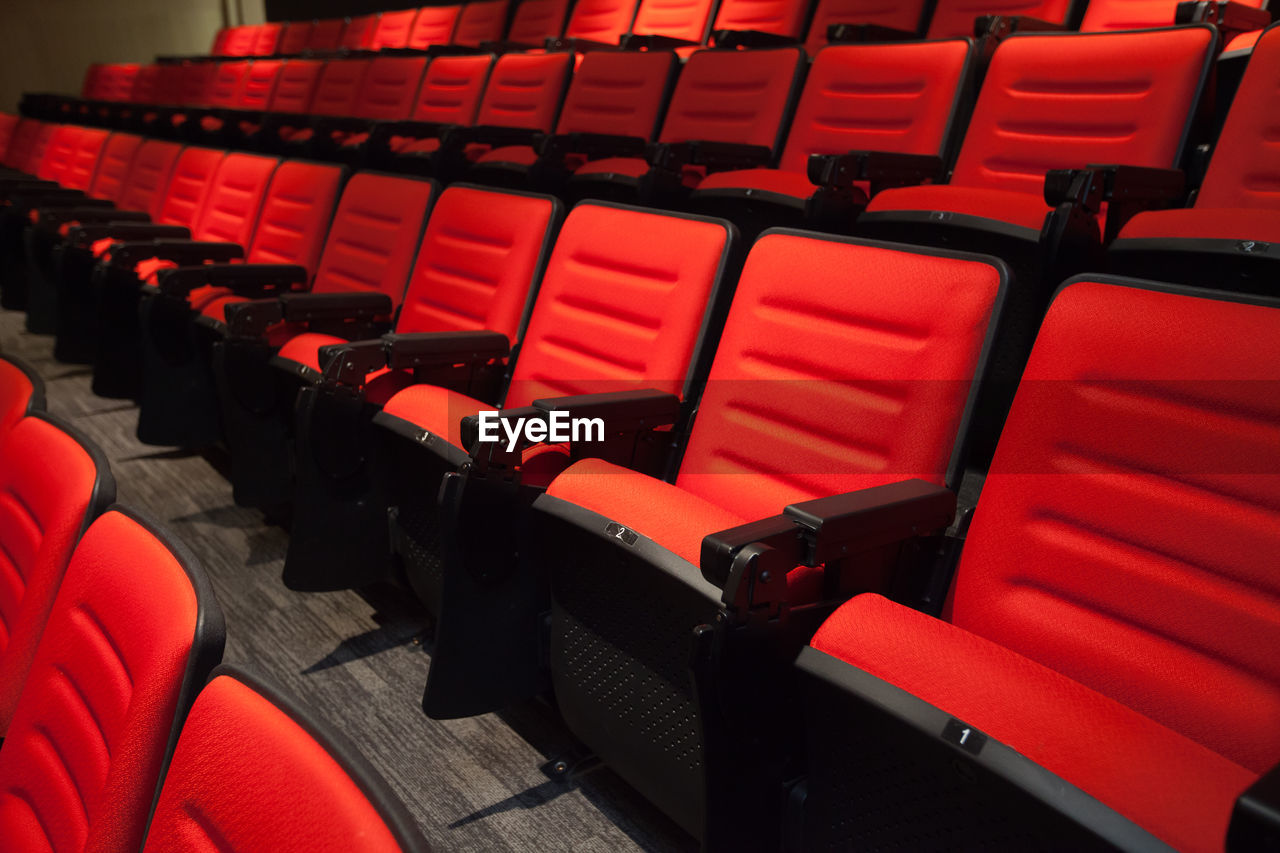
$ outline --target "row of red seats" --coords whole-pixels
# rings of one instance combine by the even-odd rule
[[[204,842],[245,851],[357,850],[378,853],[428,850],[413,820],[380,778],[347,741],[259,678],[223,665],[224,622],[208,578],[187,549],[115,501],[115,482],[99,449],[45,409],[43,382],[30,367],[15,359],[0,357],[0,545],[6,570],[0,592],[0,833],[8,850],[179,851]]]

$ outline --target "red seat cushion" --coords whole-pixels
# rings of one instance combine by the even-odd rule
[[[708,174],[698,185],[698,190],[750,188],[806,200],[817,189],[803,173],[763,168],[753,169]]]
[[[345,338],[319,333],[307,332],[291,337],[281,348],[277,356],[308,367],[320,373],[319,352],[321,347],[347,343]],[[367,374],[364,380],[365,388],[365,400],[375,404],[383,404],[396,392],[412,384],[412,373],[404,371],[393,371],[385,367]]]
[[[1258,208],[1242,208],[1216,209],[1196,207],[1189,209],[1147,211],[1134,216],[1121,231],[1117,239],[1174,238],[1240,240],[1252,240],[1268,242],[1280,242],[1280,210],[1269,210]]]
[[[635,530],[696,567],[700,564],[701,542],[706,536],[744,523],[748,520],[675,486],[649,476],[597,459],[585,459],[572,465],[550,483],[547,493],[592,511]],[[812,600],[820,597],[821,571],[802,567],[788,574],[788,588],[794,600]],[[690,582],[701,583],[701,576],[691,573]]]
[[[491,163],[495,162],[512,163],[523,165],[532,165],[537,159],[537,154],[531,147],[514,145],[494,148],[489,150],[477,159],[476,163]]]
[[[866,208],[867,213],[886,211],[942,211],[1002,221],[1040,231],[1046,216],[1051,210],[1042,197],[1024,192],[947,185],[925,185],[919,186],[887,189],[874,196]]]
[[[1257,778],[1254,773],[1121,704],[1019,654],[952,625],[872,594],[863,594],[849,601],[827,620],[811,641],[813,646],[910,693],[991,736],[1120,812],[1178,849],[1189,851],[1220,851],[1235,798]]]
[[[614,157],[588,162],[575,170],[574,175],[579,176],[611,174],[634,178],[638,178],[648,172],[649,166],[645,160],[637,158]]]

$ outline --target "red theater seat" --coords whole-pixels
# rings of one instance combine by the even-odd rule
[[[506,40],[513,48],[541,48],[548,38],[558,38],[563,34],[570,5],[569,0],[521,0],[516,6]]]
[[[0,442],[16,423],[28,414],[45,410],[44,382],[36,370],[24,361],[13,356],[0,356]]]
[[[292,21],[285,25],[278,47],[279,54],[283,56],[295,56],[307,50],[315,21]]]
[[[380,12],[361,16],[348,18],[338,46],[350,50],[369,50],[378,25]]]
[[[804,46],[811,56],[816,56],[818,50],[828,43],[828,31],[831,26],[840,24],[888,29],[903,37],[909,37],[922,33],[928,21],[928,4],[922,1],[886,3],[881,0],[819,0],[810,24]],[[971,30],[963,34],[966,38],[973,34]]]
[[[1269,651],[1280,641],[1275,578],[1256,559],[1280,545],[1271,517],[1280,499],[1277,373],[1280,314],[1277,306],[1143,282],[1082,277],[1063,287],[1046,316],[981,494],[941,620],[873,596],[859,596],[837,611],[802,654],[811,754],[806,825],[818,829],[807,845],[841,846],[854,825],[865,842],[891,846],[920,832],[944,845],[957,838],[980,847],[1014,835],[1028,848],[1046,842],[1078,849],[1100,841],[1131,850],[1159,841],[1185,851],[1221,851],[1237,796],[1280,761],[1280,674]],[[923,804],[950,799],[950,809],[923,811],[908,825],[884,819],[883,796],[851,797],[865,768],[875,788]],[[957,792],[954,772],[975,783]]]
[[[224,639],[223,619],[207,579],[186,550],[167,543],[146,523],[117,508],[104,514],[84,533],[66,571],[0,753],[0,835],[12,849],[102,851],[140,850],[169,744],[197,691],[221,657]]]
[[[1048,23],[1052,28],[1065,29],[1074,20],[1079,19],[1076,3],[1071,0],[994,0],[938,0],[932,14],[925,37],[932,39],[966,37],[975,35],[975,22],[978,17],[991,15],[1008,16],[1021,16]],[[1095,2],[1106,2],[1106,0],[1090,0],[1090,7]],[[1027,29],[1039,28],[1033,25]],[[1171,18],[1166,24],[1173,23]]]
[[[374,166],[415,171],[411,161],[419,161],[416,166],[429,171],[432,156],[439,150],[441,127],[454,125],[466,127],[475,124],[477,114],[495,59],[490,53],[470,56],[444,56],[436,58],[428,64],[414,101],[409,122],[383,122],[374,128],[366,145],[368,159]]]
[[[265,682],[236,668],[219,667],[196,699],[184,723],[148,828],[145,850],[154,853],[189,849],[196,838],[215,838],[229,849],[250,853],[425,853],[430,849],[405,808],[375,771],[347,740]]]
[[[405,46],[413,49],[424,50],[433,45],[449,44],[458,22],[463,7],[459,5],[442,5],[440,6],[423,6],[412,19],[412,24],[407,32]]]
[[[507,0],[474,0],[463,5],[451,38],[451,44],[470,47],[478,47],[483,43],[501,41],[507,21],[509,5]]]
[[[319,53],[335,51],[344,45],[344,33],[348,25],[346,19],[340,18],[316,20],[311,28],[306,46],[307,51]]]

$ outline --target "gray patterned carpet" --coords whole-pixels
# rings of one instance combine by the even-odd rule
[[[565,782],[540,770],[550,761],[574,756],[575,744],[552,708],[535,702],[498,714],[443,723],[425,718],[419,706],[430,657],[420,638],[425,625],[411,603],[395,592],[293,593],[279,582],[288,533],[266,524],[260,513],[234,506],[229,485],[204,457],[143,445],[134,436],[138,412],[131,404],[92,395],[89,369],[59,364],[52,356],[52,339],[24,332],[24,314],[0,310],[0,351],[21,356],[45,377],[50,410],[72,421],[106,451],[118,482],[120,500],[148,514],[183,538],[203,561],[227,617],[226,661],[248,665],[277,682],[354,741],[405,801],[438,851],[556,850],[593,851],[694,849],[694,842],[607,769],[596,769]]]

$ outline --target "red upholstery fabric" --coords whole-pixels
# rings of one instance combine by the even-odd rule
[[[480,0],[464,4],[450,41],[457,45],[476,47],[485,42],[494,42],[502,40],[508,14],[508,0]]]
[[[35,418],[24,418],[6,431],[0,445],[0,737],[8,727],[60,583],[88,511],[98,472],[90,455],[76,440],[49,422]]]
[[[1070,0],[938,0],[930,21],[926,36],[931,39],[973,36],[975,19],[982,15],[1023,15],[1062,24],[1071,6]]]
[[[190,106],[203,106],[208,105],[208,96],[211,84],[217,67],[215,63],[199,62],[186,62],[181,67],[181,73],[178,79],[177,103]]]
[[[128,98],[128,102],[136,104],[151,104],[160,103],[159,94],[159,85],[163,69],[159,64],[149,64],[141,67],[135,77]]]
[[[380,120],[396,120],[408,118],[413,109],[421,78],[427,63],[426,57],[377,57],[371,62],[351,114],[359,117]]]
[[[285,64],[282,60],[257,59],[252,63],[238,94],[236,106],[241,109],[250,110],[266,110],[272,98],[279,75]]]
[[[20,118],[14,128],[3,157],[3,164],[8,167],[21,169],[29,157],[30,151],[41,128],[42,122],[29,118]]]
[[[35,850],[123,851],[140,848],[197,623],[197,599],[185,571],[159,541],[130,518],[115,512],[104,515],[86,532],[67,570],[0,755],[0,836],[16,848]]]
[[[1252,240],[1268,242],[1280,242],[1280,210],[1269,210],[1258,207],[1214,208],[1197,205],[1193,208],[1143,212],[1133,217],[1122,229],[1116,241],[1145,238]]]
[[[749,188],[804,199],[809,197],[816,188],[803,173],[764,168],[726,172],[717,172],[709,174],[699,182],[697,190]]]
[[[1257,775],[1117,702],[1023,656],[956,627],[873,594],[863,594],[843,605],[814,636],[812,646],[905,690],[1000,741],[1124,814],[1181,851],[1222,851],[1226,825],[1235,799]],[[1081,736],[1087,736],[1088,748],[1081,748]]]
[[[650,167],[645,160],[638,158],[612,157],[588,162],[574,170],[574,176],[601,175],[622,175],[633,179],[637,179],[645,174]]]
[[[532,165],[538,158],[537,153],[530,146],[504,146],[488,150],[475,162],[480,163],[508,163],[526,166]]]
[[[866,209],[869,214],[886,210],[897,211],[943,211],[1004,221],[1039,232],[1050,209],[1043,197],[1024,192],[952,185],[927,185],[884,190],[872,197]]]
[[[210,106],[228,108],[237,106],[240,90],[252,64],[249,60],[217,62],[215,74],[211,80],[207,99]]]
[[[275,89],[270,100],[270,111],[279,113],[308,114],[325,63],[317,60],[292,59],[285,62],[280,72]]]
[[[554,126],[569,76],[572,71],[573,54],[569,53],[537,54],[508,53],[500,57],[495,63],[478,110],[475,124],[536,129],[550,131]]]
[[[280,161],[276,158],[233,151],[222,160],[207,191],[198,220],[192,230],[192,239],[200,241],[230,242],[245,246],[249,244],[267,188]]]
[[[322,71],[308,111],[313,115],[330,116],[349,116],[355,114],[358,96],[372,62],[370,59],[345,59],[326,62]]]
[[[340,850],[355,853],[397,853],[402,850],[372,802],[320,743],[279,707],[240,680],[221,674],[202,690],[184,724],[148,834],[145,850],[155,852],[192,849],[215,837],[225,849],[303,853]]]
[[[921,0],[911,0],[907,2],[885,2],[881,0],[819,0],[805,42],[806,50],[813,56],[827,43],[827,31],[831,25],[857,23],[888,27],[909,32],[920,32],[926,4]]]
[[[1125,30],[1169,26],[1175,23],[1177,3],[1172,0],[1090,0],[1080,27],[1081,31]],[[1260,0],[1241,0],[1241,5],[1256,7],[1264,5]]]
[[[316,270],[343,177],[340,167],[298,160],[286,160],[273,174],[257,222],[252,242],[248,248],[247,259],[253,263],[278,263],[299,264],[312,272]]]
[[[318,52],[333,51],[342,46],[344,32],[346,28],[346,21],[341,18],[316,20],[308,37],[307,49]]]
[[[51,141],[59,126],[53,123],[41,123],[35,133],[31,146],[28,150],[25,162],[18,164],[20,170],[29,174],[38,174]]]
[[[1247,51],[1252,49],[1262,34],[1264,30],[1256,30],[1254,31],[1240,34],[1230,40],[1223,52],[1226,53],[1233,53],[1239,51]]]
[[[491,410],[495,407],[466,395],[433,385],[415,384],[400,391],[385,402],[383,412],[410,422],[462,449],[459,427],[461,420],[482,410]]]
[[[65,187],[85,191],[89,189],[96,171],[101,154],[110,133],[103,129],[83,128],[79,132],[65,170],[59,182]]]
[[[415,106],[411,116],[414,120],[465,125],[473,124],[493,61],[492,55],[438,57],[428,65],[415,102]]]
[[[313,21],[290,21],[285,26],[278,47],[279,53],[285,56],[297,55],[307,48],[312,33]]]
[[[66,125],[55,125],[43,150],[39,165],[35,172],[38,178],[62,183],[71,163],[78,141],[83,129],[78,126],[68,124]]]
[[[404,48],[408,42],[409,31],[412,26],[418,10],[414,9],[407,9],[402,11],[387,11],[381,14],[369,45],[371,50],[380,50],[384,48]]]
[[[578,0],[573,5],[572,11],[564,33],[566,37],[578,38],[610,44],[618,44],[623,33],[627,32],[635,16],[638,0]]]
[[[138,135],[118,132],[111,135],[104,145],[87,194],[95,198],[117,201],[121,199],[126,190],[125,183],[130,176],[134,160],[143,144],[143,138]]]
[[[449,43],[457,23],[461,8],[460,4],[446,6],[423,6],[418,12],[407,35],[407,46],[416,49],[425,49],[432,45]]]
[[[359,16],[349,18],[343,30],[339,46],[353,50],[369,49],[377,26],[379,16],[377,12],[369,15]]]
[[[548,37],[557,37],[562,34],[566,21],[570,0],[524,0],[517,4],[507,38],[516,44],[540,47]]]
[[[25,372],[0,355],[0,442],[12,426],[26,414],[34,389],[32,382]]]
[[[229,28],[219,47],[218,55],[231,56],[247,56],[252,54],[256,32],[254,26],[238,26]]]
[[[722,0],[712,30],[755,30],[793,37],[798,43],[803,37],[803,30],[808,4],[799,0]]]
[[[250,55],[257,56],[269,56],[277,53],[284,28],[284,24],[267,22],[256,26]]]
[[[1280,372],[1280,310],[1093,283],[1077,283],[1058,295],[1045,321],[986,481],[957,575],[950,610],[954,623],[1071,677],[1258,773],[1280,761],[1280,659],[1270,652],[1280,643],[1280,580],[1261,555],[1280,550],[1280,428]]]
[[[697,0],[691,3],[684,0],[641,0],[631,31],[638,35],[660,35],[698,43],[705,42],[709,21],[714,5],[710,0]]]
[[[194,228],[208,192],[214,181],[214,176],[226,155],[226,151],[191,146],[184,149],[176,161],[169,178],[158,214],[152,218],[159,224],[179,225]]]
[[[184,149],[178,143],[156,140],[146,140],[139,148],[131,167],[122,192],[117,198],[117,206],[122,209],[146,211],[154,221],[160,218],[165,201],[165,192],[171,179],[174,168]]]

